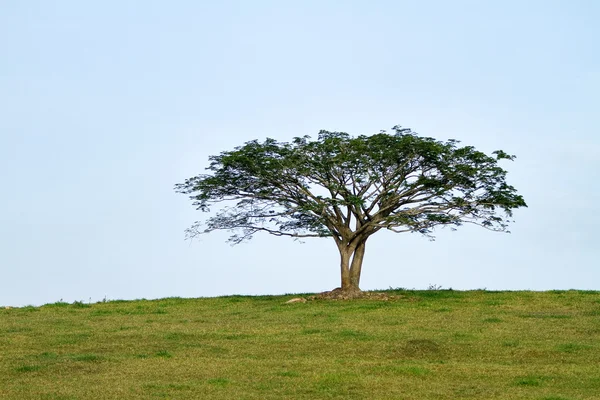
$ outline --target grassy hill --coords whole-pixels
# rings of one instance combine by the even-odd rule
[[[303,303],[283,304],[294,296],[226,297],[216,298],[113,301],[94,304],[58,303],[37,307],[0,309],[0,399],[393,399],[600,399],[600,292],[572,291],[535,292],[432,291],[396,291],[387,293],[398,297],[387,301],[370,299],[346,301],[316,300]]]

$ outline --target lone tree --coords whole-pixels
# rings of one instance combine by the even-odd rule
[[[209,211],[210,206],[219,205],[219,211],[211,215],[203,222],[197,221],[186,231],[188,238],[217,230],[226,230],[233,233],[229,240],[234,245],[252,238],[255,233],[264,232],[277,236],[288,236],[293,238],[332,237],[339,251],[341,272],[341,292],[358,292],[366,241],[374,234],[383,229],[399,232],[416,232],[431,238],[435,226],[451,225],[453,229],[465,223],[472,223],[494,231],[506,232],[513,209],[526,206],[524,199],[505,181],[506,171],[497,165],[500,159],[514,160],[514,156],[499,150],[487,155],[471,146],[459,147],[459,142],[453,139],[443,142],[427,137],[421,137],[407,129],[395,126],[391,135],[383,131],[376,135],[352,137],[348,133],[320,131],[317,140],[311,141],[309,136],[294,138],[291,143],[267,139],[261,143],[255,140],[210,158],[209,173],[193,177],[175,186],[175,191],[189,195],[198,210]]]

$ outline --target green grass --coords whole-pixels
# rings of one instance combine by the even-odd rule
[[[283,304],[294,296],[230,296],[221,298],[114,301],[91,304],[58,302],[40,307],[0,308],[0,399],[502,399],[579,400],[600,398],[600,292],[580,291],[525,292],[456,291],[448,290],[409,291],[402,290],[389,292],[400,296],[393,300],[311,301],[305,303]]]

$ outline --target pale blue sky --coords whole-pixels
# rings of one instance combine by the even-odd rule
[[[323,291],[339,286],[337,250],[329,239],[309,240],[303,245],[283,238],[259,236],[251,243],[232,247],[225,243],[226,233],[215,233],[192,243],[184,241],[184,229],[201,216],[184,196],[174,193],[172,185],[203,171],[209,156],[251,140],[269,137],[285,140],[327,129],[365,135],[400,124],[437,139],[455,138],[488,152],[499,148],[517,156],[516,162],[506,164],[510,181],[524,195],[530,207],[517,212],[511,235],[494,233],[472,227],[439,231],[435,243],[411,234],[376,234],[368,244],[361,285],[364,290],[397,287],[424,288],[431,284],[458,289],[600,289],[600,204],[600,1],[221,1],[0,1],[0,305],[40,304],[57,301],[211,296],[226,294],[268,294]]]

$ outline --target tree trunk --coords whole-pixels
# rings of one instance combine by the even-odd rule
[[[348,289],[350,286],[350,262],[352,255],[354,249],[344,246],[339,248],[341,260],[340,264],[341,270],[341,289],[344,290]]]
[[[360,281],[361,269],[365,251],[365,239],[355,246],[340,246],[339,250],[341,259],[341,289],[345,292],[356,292],[360,291],[359,285]]]
[[[357,290],[360,290],[359,285],[360,281],[361,271],[365,250],[365,241],[361,241],[358,245],[355,250],[354,254],[350,268],[350,282],[351,286]]]

